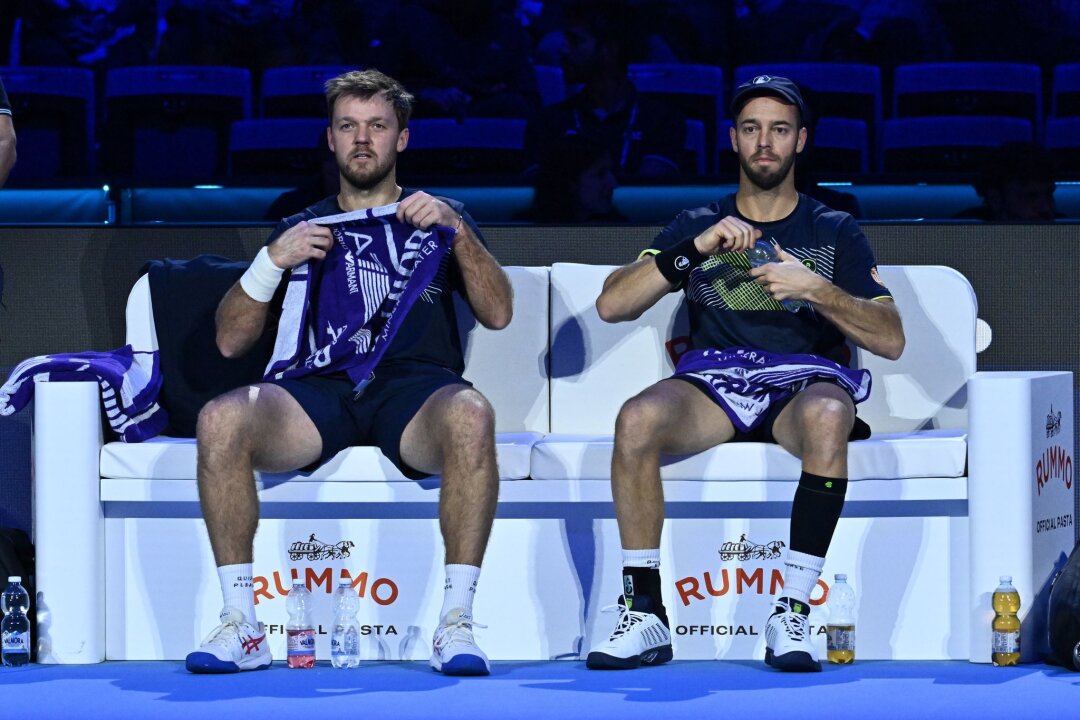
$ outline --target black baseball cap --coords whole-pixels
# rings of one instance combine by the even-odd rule
[[[801,124],[806,124],[809,119],[807,109],[801,93],[797,85],[791,80],[784,77],[765,75],[759,75],[738,86],[734,92],[730,108],[733,118],[737,117],[740,110],[752,98],[762,96],[773,96],[795,105],[799,110]]]

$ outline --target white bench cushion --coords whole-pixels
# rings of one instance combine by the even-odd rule
[[[159,437],[143,443],[131,444],[115,442],[104,445],[101,452],[100,467],[102,478],[113,478],[185,480],[196,478],[196,447],[194,439]],[[375,447],[363,446],[347,448],[310,474],[290,476],[293,481],[305,482],[320,481],[402,481],[411,482]],[[496,446],[500,479],[513,480],[529,477],[531,448],[542,437],[538,432],[497,433]]]
[[[955,430],[929,430],[915,433],[879,434],[868,440],[854,442],[849,445],[849,476],[850,480],[936,478],[959,478],[964,476],[967,446],[965,432]],[[777,445],[753,442],[731,443],[691,456],[665,458],[661,468],[661,477],[665,480],[726,481],[798,481],[800,474],[800,461]],[[533,453],[532,476],[534,480],[601,479],[609,478],[613,442],[611,436],[581,435],[549,435],[535,445]]]

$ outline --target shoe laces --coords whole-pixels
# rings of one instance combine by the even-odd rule
[[[620,603],[602,607],[601,612],[620,612],[620,616],[612,633],[609,639],[614,640],[629,632],[636,626],[642,623],[646,617],[645,613],[632,611]]]
[[[464,616],[460,616],[455,621],[441,625],[437,631],[434,644],[439,647],[447,647],[454,644],[475,645],[472,631],[472,627],[487,629],[486,625],[474,621]]]
[[[778,621],[783,627],[788,637],[800,642],[805,641],[808,630],[808,617],[791,609],[790,605],[784,602],[779,602],[778,606],[781,610],[777,613],[778,617]]]
[[[213,645],[231,649],[239,645],[240,625],[232,619],[224,622],[209,633],[200,645]]]

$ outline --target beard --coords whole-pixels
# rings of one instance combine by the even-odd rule
[[[742,169],[752,184],[764,191],[772,190],[781,184],[791,172],[795,159],[795,154],[792,154],[772,172],[757,170],[750,161],[740,155],[739,162]]]
[[[339,169],[342,179],[356,190],[370,190],[382,183],[394,168],[396,163],[396,155],[384,163],[378,163],[369,170],[363,171],[352,169],[347,160],[344,164],[339,163]]]

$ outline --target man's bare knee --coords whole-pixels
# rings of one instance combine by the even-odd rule
[[[452,448],[466,449],[474,453],[488,447],[493,447],[495,428],[495,412],[489,401],[482,394],[475,390],[466,390],[456,393],[449,398],[441,419],[444,425],[440,430],[440,434]]]
[[[238,400],[233,393],[213,399],[201,409],[197,419],[196,432],[197,442],[201,448],[212,450],[225,448],[236,451],[249,444],[249,431],[251,424],[251,408]]]
[[[659,430],[663,413],[658,401],[643,394],[639,394],[625,402],[620,409],[616,420],[615,431],[615,445],[622,452],[637,452],[649,449],[658,449],[660,445]]]

